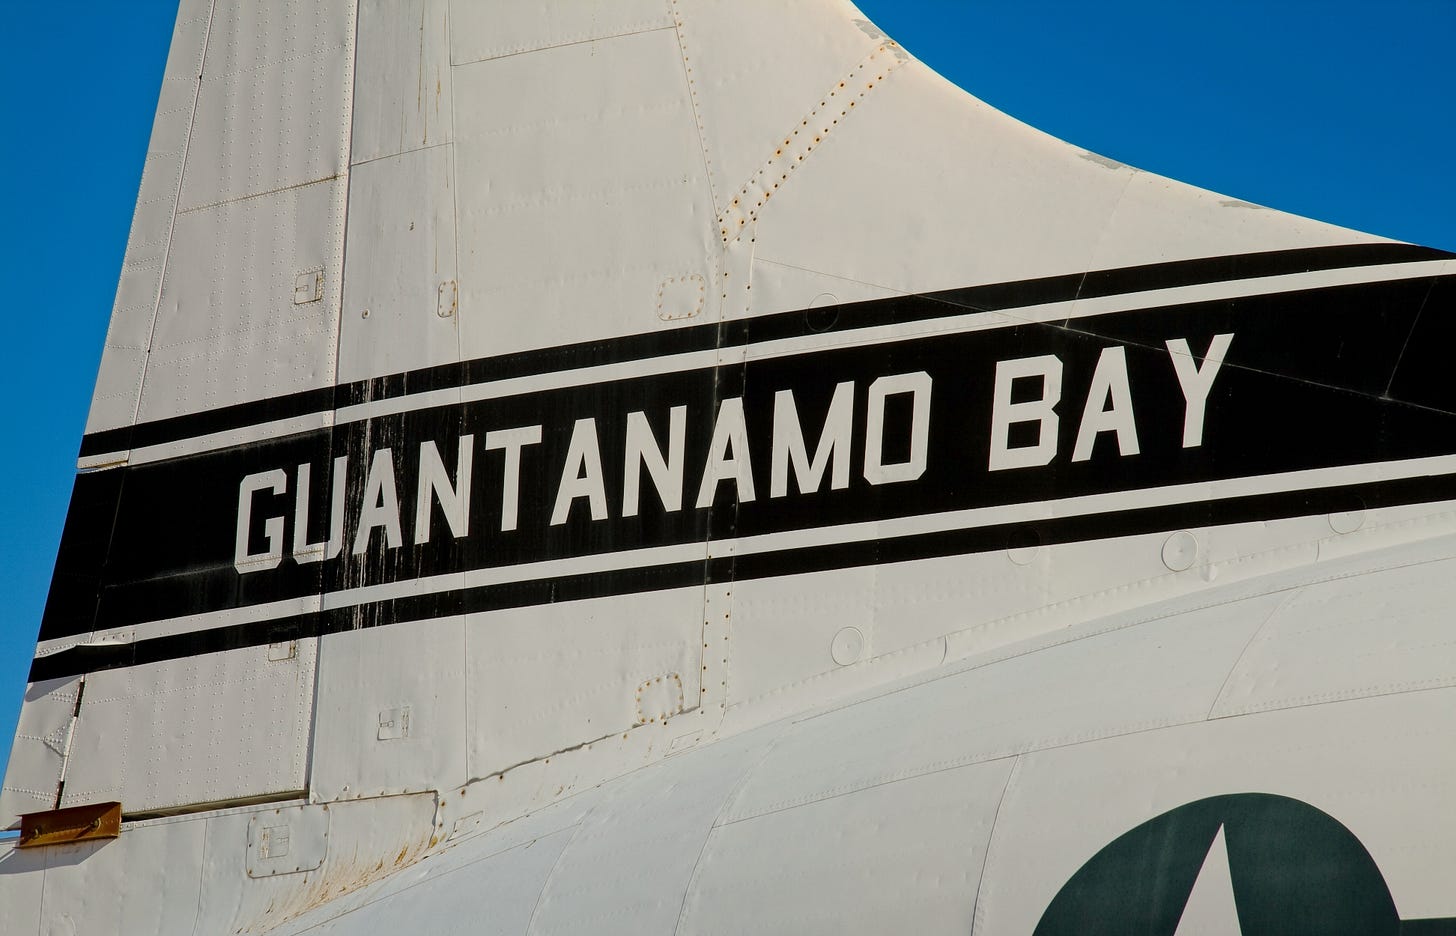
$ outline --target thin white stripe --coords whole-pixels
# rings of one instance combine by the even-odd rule
[[[466,572],[466,587],[506,584],[544,578],[641,568],[683,562],[706,561],[706,543],[694,541],[690,543],[538,562],[484,569]],[[616,557],[625,557],[631,561],[623,563]]]
[[[37,643],[36,657],[41,658],[81,645],[128,643],[134,640],[196,632],[231,625],[265,622],[318,610],[320,606],[320,596],[315,594],[223,611],[211,611],[129,626],[98,631],[93,634],[54,639]]]
[[[331,409],[260,424],[230,429],[182,440],[141,447],[131,450],[127,463],[133,465],[152,463],[178,457],[204,453],[304,432],[326,429],[335,424],[335,413]]]

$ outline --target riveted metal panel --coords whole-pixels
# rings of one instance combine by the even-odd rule
[[[499,828],[463,831],[459,825],[445,824],[442,838],[430,851],[429,860],[402,866],[398,871],[307,910],[280,929],[280,933],[372,933],[377,925],[389,927],[397,920],[405,930],[415,925],[426,931],[449,931],[467,917],[474,932],[523,933],[549,871],[575,834],[576,828],[601,799],[600,787],[524,816]],[[329,806],[343,818],[362,814],[366,820],[378,810],[392,816],[397,798]],[[463,874],[472,876],[469,888],[458,887]],[[479,906],[490,907],[490,913],[479,913]]]
[[[324,637],[321,644],[310,790],[315,799],[329,801],[453,787],[466,783],[466,642],[462,618],[414,622]]]
[[[346,383],[383,374],[403,372],[459,360],[459,315],[439,315],[439,293],[445,284],[454,297],[456,270],[453,147],[445,145],[379,158],[354,168],[350,184],[344,299],[340,331],[339,382]]]
[[[339,286],[353,56],[353,2],[221,5],[197,30],[207,36],[208,51],[190,67],[191,91],[178,87],[170,104],[165,96],[158,126],[175,127],[183,112],[191,122],[159,159],[157,187],[143,186],[147,223],[137,270],[159,278],[160,286],[122,281],[118,306],[157,309],[127,319],[126,332],[117,332],[118,377],[104,378],[97,391],[118,407],[130,393],[139,420],[149,420],[326,385],[333,380]],[[322,272],[324,290],[321,302],[292,307],[293,285],[298,274]],[[122,379],[144,361],[146,370],[133,381]]]
[[[716,933],[728,928],[743,932],[769,932],[788,928],[800,932],[913,932],[931,934],[966,934],[999,800],[1013,762],[1005,760],[926,775],[835,797],[766,817],[718,824],[707,842],[683,904],[679,933]]]
[[[757,257],[906,291],[1013,280],[1085,268],[1133,170],[1113,170],[1081,158],[1080,151],[1019,123],[960,91],[916,61],[909,61],[876,84],[787,183],[764,212],[758,236]],[[978,237],[978,219],[995,217],[995,237]],[[824,238],[825,230],[843,232],[843,237]],[[911,200],[921,207],[912,213],[904,209]]]
[[[1222,527],[1198,531],[1201,564],[1177,574],[1168,572],[1159,555],[1168,534],[1158,533],[1093,543],[1040,546],[1021,556],[1007,550],[879,565],[872,576],[849,570],[800,577],[743,581],[735,584],[733,673],[728,696],[734,709],[761,707],[785,713],[861,685],[884,681],[897,673],[965,658],[1079,622],[1170,599],[1215,582],[1229,582],[1314,561],[1321,518]],[[837,634],[845,627],[857,627],[865,641],[861,658],[846,666],[833,659],[832,646]],[[1020,612],[1033,606],[1043,609],[1032,616]]]
[[[175,661],[90,673],[68,761],[62,807],[118,799],[128,814],[158,811],[193,804],[259,797],[304,789],[314,684],[315,639],[299,640],[294,656],[270,661],[267,645]]]
[[[952,673],[892,692],[870,703],[834,711],[794,726],[745,786],[726,818],[734,820],[952,766],[984,762],[1040,748],[1170,724],[1203,720],[1224,678],[1255,629],[1281,599],[1276,594],[1143,623],[1131,613],[1083,627],[1074,641],[1071,633],[1042,638],[1042,649],[1033,644],[958,665]]]
[[[770,731],[757,736],[725,741],[695,756],[671,760],[651,772],[629,776],[614,786],[602,804],[585,818],[542,891],[532,928],[539,933],[569,933],[590,929],[597,933],[674,932],[683,909],[683,897],[693,878],[719,811],[771,742]]]
[[[263,810],[252,814],[249,819],[245,868],[249,877],[258,878],[312,871],[320,867],[328,854],[329,833],[331,813],[325,806],[311,804]]]
[[[778,263],[755,255],[752,274],[754,308],[761,310],[808,310],[812,308],[832,309],[855,302],[888,298],[896,293],[888,288]],[[827,310],[819,321],[826,330],[838,323],[840,311],[836,310],[831,318]]]
[[[456,67],[456,175],[476,182],[458,189],[462,356],[468,358],[698,324],[694,317],[664,322],[657,314],[658,290],[666,278],[696,275],[717,281],[717,241],[702,154],[675,36],[671,31],[656,31]],[[500,87],[531,87],[532,95],[499,94]]]
[[[338,324],[345,185],[342,181],[326,181],[187,212],[179,215],[172,257],[162,295],[141,403],[140,418],[150,420],[330,385],[333,381]],[[297,276],[322,270],[322,299],[295,305]]]
[[[74,718],[81,692],[82,678],[47,680],[27,685],[0,797],[0,821],[8,826],[19,814],[55,808]]]
[[[1456,643],[1451,634],[1451,610],[1456,600],[1456,561],[1446,560],[1372,572],[1352,579],[1316,583],[1295,594],[1261,629],[1230,676],[1213,712],[1220,716],[1456,685]]]
[[[135,418],[157,299],[172,233],[172,225],[191,128],[212,4],[206,0],[185,0],[180,4],[162,84],[127,246],[87,424],[87,433],[128,426]]]
[[[760,210],[766,218],[773,213],[772,205],[743,204],[744,191],[760,170],[770,164],[776,169],[766,181],[775,198],[818,158],[808,153],[837,133],[840,124],[855,118],[863,85],[899,63],[892,51],[883,51],[866,67],[862,63],[885,44],[885,38],[871,27],[867,30],[846,14],[853,8],[839,0],[819,0],[790,4],[766,0],[674,0],[688,81],[703,129],[704,142],[720,216],[732,213],[735,207]]]
[[[541,889],[561,855],[573,838],[573,827],[544,832],[524,843],[478,851],[448,853],[430,860],[426,866],[360,892],[358,902],[366,908],[360,913],[338,914],[336,904],[349,904],[348,896],[301,918],[282,933],[309,933],[315,936],[368,936],[380,932],[451,932],[467,926],[471,933],[486,936],[516,936],[528,932]],[[469,878],[469,886],[462,887],[462,870]]]
[[[452,78],[449,63],[449,13],[447,0],[362,0],[359,10],[359,27],[350,162],[356,165],[370,160],[449,142],[452,138]]]
[[[893,687],[793,722],[784,722],[675,758],[493,831],[467,831],[437,859],[298,919],[294,931],[324,923],[334,933],[364,932],[380,920],[454,920],[474,907],[449,895],[513,884],[519,893],[495,903],[511,921],[529,905],[533,932],[763,931],[787,922],[799,928],[877,932],[898,924],[929,932],[964,932],[975,909],[977,925],[1031,930],[1060,885],[1103,844],[1157,813],[1203,796],[1247,789],[1298,797],[1337,818],[1370,849],[1405,919],[1447,915],[1450,821],[1434,817],[1450,755],[1428,756],[1451,713],[1451,689],[1208,721],[1207,706],[1251,633],[1311,570],[1220,590],[1212,604],[1189,600],[1142,619],[1132,615],[1094,623],[1022,651]],[[1417,563],[1441,551],[1419,546],[1386,556],[1395,563]],[[530,875],[536,843],[553,843],[545,876]],[[511,774],[459,791],[499,797]],[[1346,583],[1358,561],[1323,569],[1332,582]]]
[[[1236,245],[1259,244],[1262,250],[1381,241],[1380,238],[1275,210],[1266,209],[1140,170],[1129,181],[1088,263],[1089,270],[1197,256],[1220,256]]]
[[[192,905],[198,932],[234,933],[251,928],[273,931],[331,901],[343,903],[352,895],[401,872],[409,875],[429,846],[436,832],[434,821],[436,798],[433,794],[385,797],[366,801],[287,807],[250,807],[186,819],[187,824],[206,828],[207,860],[193,864],[193,880],[200,878],[201,898]],[[327,828],[327,842],[322,861],[312,869],[256,877],[248,875],[250,828],[258,831],[286,815],[305,816],[314,829],[315,857],[321,829]],[[290,855],[275,859],[281,865]]]
[[[877,85],[783,187],[761,219],[757,258],[907,291],[1052,275],[1063,271],[1120,267],[1168,259],[1222,255],[1236,242],[1263,250],[1379,240],[1278,212],[1229,208],[1226,199],[1100,158],[1037,131],[971,97],[915,61],[910,60]],[[994,218],[995,237],[978,237],[981,219]],[[822,237],[824,230],[851,232],[842,239]],[[907,213],[908,201],[924,207]]]
[[[451,36],[451,60],[455,65],[671,26],[673,21],[668,0],[564,0],[548,4],[524,2],[487,3],[453,0],[450,11],[456,24]]]
[[[208,52],[198,98],[197,113],[183,179],[180,207],[185,211],[339,176],[346,169],[353,65],[354,0],[286,0],[267,4],[218,4],[208,38]]]
[[[469,616],[466,624],[468,657],[466,673],[470,776],[479,777],[590,740],[624,732],[639,722],[638,690],[644,681],[671,674],[680,678],[685,708],[698,708],[703,602],[699,587],[650,594],[573,602]]]
[[[42,916],[49,933],[167,933],[190,932],[197,915],[201,865],[204,857],[204,823],[183,822],[128,829],[122,839],[93,841],[36,850],[46,861]]]
[[[830,649],[836,634],[845,627],[855,627],[867,638],[868,656],[876,655],[876,577],[857,572],[829,572],[771,580],[739,582],[734,587],[732,654],[735,664],[727,698],[736,703],[757,700],[772,692],[838,669],[840,665],[833,660]]]

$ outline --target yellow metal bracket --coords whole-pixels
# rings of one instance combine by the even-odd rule
[[[21,815],[21,834],[17,845],[21,848],[38,847],[99,839],[117,838],[121,832],[122,809],[120,802],[106,802]]]

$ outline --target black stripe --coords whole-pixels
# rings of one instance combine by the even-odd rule
[[[416,410],[122,469],[79,474],[39,637],[41,643],[98,631],[434,575],[852,523],[1334,467],[1394,462],[1456,453],[1456,391],[1438,351],[1456,341],[1456,278],[1421,277],[1111,313],[1078,320],[1076,330],[1053,323],[904,337],[764,358],[733,368],[704,367]],[[354,544],[365,496],[366,467],[386,448],[406,501],[398,545],[346,552],[324,564],[293,561],[240,573],[234,565],[239,483],[245,476],[278,470],[297,488],[296,466],[312,465],[307,531],[293,530],[297,492],[258,495],[247,535],[255,550],[265,544],[265,516],[280,522],[282,543],[319,542],[330,527],[331,466],[342,456],[348,467],[344,541]],[[1011,471],[992,470],[993,379],[1001,361],[1057,354],[1065,396],[1050,462]],[[920,373],[935,386],[924,422],[924,469],[910,482],[883,486],[851,467],[867,458],[870,385],[880,376]],[[849,475],[839,487],[772,496],[768,489],[778,395],[789,392],[806,427],[822,426],[836,387],[852,387],[852,416],[834,460]],[[689,412],[681,439],[683,509],[671,508],[646,486],[640,514],[625,514],[627,413],[646,413],[657,439],[664,439],[669,406]],[[438,527],[415,543],[418,453],[428,441],[449,466],[466,438],[476,451],[471,477],[477,493],[470,506],[469,535],[447,537]],[[1091,456],[1071,461],[1083,403],[1106,346],[1119,346],[1136,399],[1138,454],[1122,456],[1122,440],[1103,435]],[[717,497],[711,510],[693,504],[708,461],[718,399],[738,399],[749,431],[743,458],[756,467],[758,498]],[[1185,396],[1163,341],[1184,336],[1197,353],[1216,334],[1237,333],[1203,417],[1203,445],[1184,447]],[[589,416],[594,421],[606,510],[578,502],[563,524],[552,520],[575,423]],[[491,430],[543,425],[541,441],[524,456],[517,526],[506,533],[500,510],[505,489],[504,458],[481,448]],[[886,464],[909,458],[910,396],[888,398],[881,430]],[[1039,425],[1030,421],[1006,436],[1015,447],[1035,442]]]
[[[978,286],[846,305],[811,324],[806,311],[779,313],[719,325],[715,323],[477,359],[259,400],[87,434],[82,441],[79,455],[87,457],[176,441],[316,413],[365,402],[528,375],[534,375],[798,336],[814,331],[855,329],[953,316],[969,311],[997,311],[1045,303],[1269,276],[1385,264],[1452,259],[1456,254],[1407,244],[1377,243],[1296,249],[1170,262]]]
[[[1015,545],[1085,542],[1162,531],[1317,515],[1332,512],[1456,499],[1456,475],[1438,475],[1119,511],[784,550],[726,558],[563,576],[384,600],[358,606],[139,640],[132,643],[79,646],[33,660],[28,681],[34,682],[373,627],[560,602],[664,590],[734,580],[747,580],[997,551]]]

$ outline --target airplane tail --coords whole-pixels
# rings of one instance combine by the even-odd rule
[[[1141,604],[1411,536],[1456,493],[1452,392],[1440,361],[1456,296],[1453,257],[1235,201],[1105,159],[1027,127],[939,78],[841,0],[575,0],[556,4],[359,0],[249,4],[182,1],[38,649],[0,801],[5,818],[118,802],[126,824],[192,816],[233,829],[238,882],[328,870],[344,851],[408,863],[457,830],[494,825],[671,754],[916,673]],[[373,831],[341,819],[355,801],[371,803]]]

